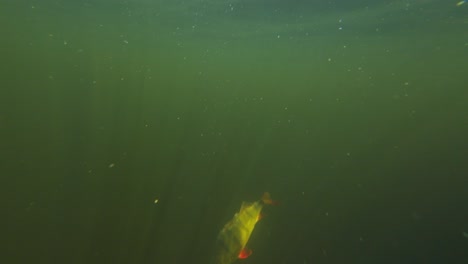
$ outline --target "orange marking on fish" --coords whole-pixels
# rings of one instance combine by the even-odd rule
[[[251,255],[253,251],[250,249],[245,248],[243,249],[242,249],[238,256],[239,259],[245,259]]]

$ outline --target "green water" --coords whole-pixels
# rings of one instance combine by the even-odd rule
[[[468,254],[468,157],[468,4],[457,7],[454,1],[423,0],[403,1],[319,1],[240,0],[172,1],[157,0],[111,1],[6,1],[0,4],[1,68],[0,90],[1,263],[206,263],[215,253],[211,251],[218,232],[239,208],[242,201],[255,201],[267,190],[281,205],[266,208],[265,217],[257,225],[248,244],[254,254],[238,263],[468,263]]]

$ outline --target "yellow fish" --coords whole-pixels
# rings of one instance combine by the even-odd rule
[[[261,216],[261,212],[264,204],[271,204],[275,203],[271,200],[269,192],[265,192],[262,197],[262,199],[253,203],[249,203],[243,202],[239,211],[223,228],[220,232],[217,239],[217,249],[213,264],[231,264],[240,258],[246,258],[252,254],[251,250],[246,248],[246,245],[255,226]]]

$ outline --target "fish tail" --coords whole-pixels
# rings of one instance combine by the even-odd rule
[[[261,201],[262,199],[263,203],[271,205],[274,204],[274,201],[272,200],[269,192],[265,192],[263,195]]]

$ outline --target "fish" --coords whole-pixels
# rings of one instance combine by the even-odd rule
[[[463,0],[461,1],[460,1],[455,5],[460,6],[467,2],[467,0]]]
[[[229,222],[227,222],[218,235],[216,242],[216,252],[212,262],[212,264],[230,264],[234,263],[239,259],[244,259],[248,257],[252,254],[252,250],[245,247],[254,229],[256,224],[261,219],[261,212],[265,204],[275,204],[275,202],[271,200],[270,194],[266,191],[260,200],[252,203],[243,202],[240,209]]]

